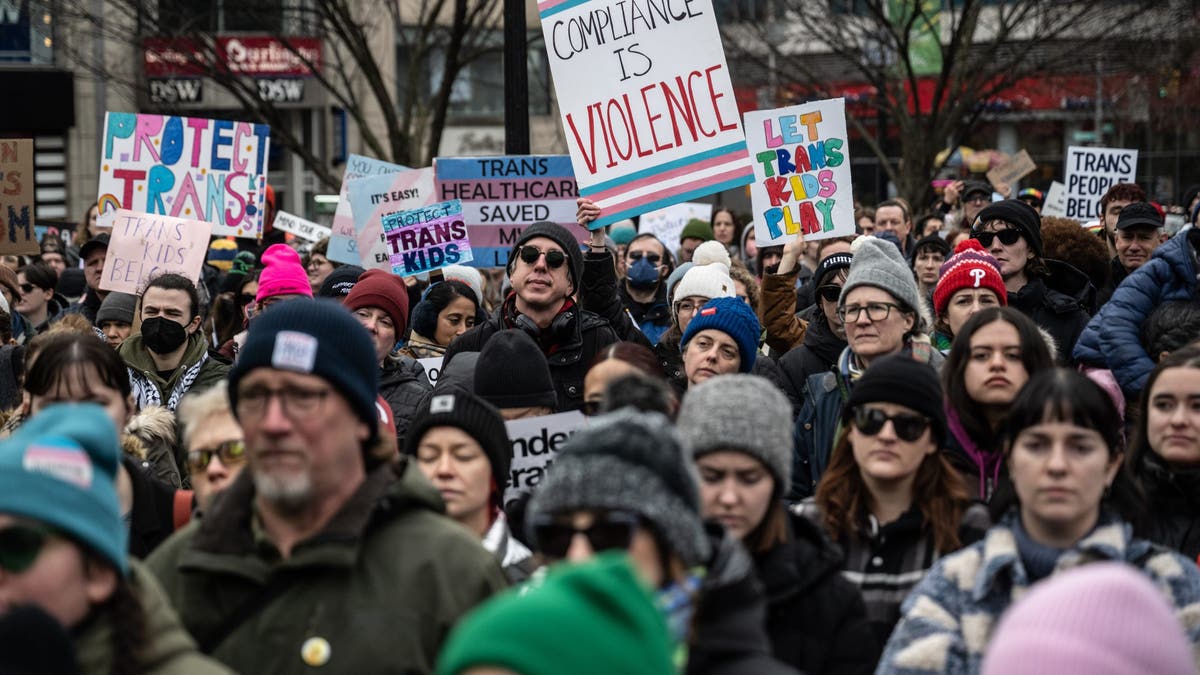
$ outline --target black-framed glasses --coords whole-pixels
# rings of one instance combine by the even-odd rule
[[[220,459],[221,463],[227,467],[240,464],[245,461],[245,443],[241,440],[225,441],[213,448],[205,448],[189,451],[187,457],[189,469],[195,472],[204,471],[208,466],[214,456]]]
[[[20,573],[30,568],[37,559],[47,540],[55,533],[48,528],[23,524],[16,524],[0,530],[0,569],[13,573]]]
[[[592,523],[587,528],[578,528],[571,523],[555,520],[553,516],[544,513],[534,521],[534,532],[538,548],[545,555],[558,559],[565,558],[573,540],[576,535],[583,535],[594,552],[609,550],[628,549],[639,524],[639,518],[634,514],[622,511],[612,511],[596,515]]]
[[[240,414],[259,415],[264,413],[273,397],[279,398],[285,415],[294,421],[316,412],[329,393],[331,389],[314,390],[295,387],[286,387],[279,389],[272,389],[265,387],[251,387],[239,393],[237,405]]]
[[[991,247],[995,239],[998,237],[1002,245],[1010,246],[1016,243],[1021,237],[1021,231],[1009,228],[997,232],[975,231],[971,232],[971,238],[978,240],[982,246],[986,249]]]
[[[555,249],[544,251],[534,246],[523,246],[518,249],[518,254],[521,260],[530,265],[535,264],[540,256],[545,255],[546,265],[552,269],[556,269],[562,266],[566,260],[566,255],[563,251]]]
[[[906,442],[913,442],[920,438],[930,423],[928,419],[919,415],[904,413],[898,413],[894,415],[888,415],[880,409],[862,407],[855,410],[853,416],[854,426],[862,433],[868,436],[874,436],[880,433],[887,422],[891,421],[897,437]]]
[[[662,259],[662,255],[655,253],[650,253],[639,251],[634,251],[626,253],[629,259],[635,262],[640,260],[644,257],[653,265],[658,265]]]
[[[865,311],[870,322],[877,322],[886,320],[893,308],[900,309],[900,305],[893,303],[877,302],[864,305],[851,305],[839,307],[837,311],[839,318],[845,323],[852,323],[858,321],[863,311]]]
[[[820,298],[828,302],[835,303],[839,301],[842,289],[839,285],[828,284],[817,287],[817,293]]]

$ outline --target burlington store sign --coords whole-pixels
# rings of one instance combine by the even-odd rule
[[[201,104],[214,103],[206,77],[213,73],[252,77],[263,100],[282,103],[303,103],[305,96],[306,82],[322,65],[322,44],[320,38],[239,35],[218,37],[211,47],[190,39],[148,38],[144,40],[143,59],[150,103]]]

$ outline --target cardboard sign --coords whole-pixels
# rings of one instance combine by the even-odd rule
[[[32,139],[0,139],[0,254],[37,254],[40,250],[34,225],[35,187],[34,160],[34,145]]]
[[[353,154],[347,158],[346,166],[339,194],[339,200],[333,219],[327,257],[333,261],[346,264],[361,265],[351,204],[349,199],[348,184],[351,180],[403,171],[408,167]]]
[[[427,378],[431,385],[436,385],[441,373],[444,357],[429,357],[427,358],[417,359],[418,363],[424,368]]]
[[[584,427],[586,423],[586,417],[579,411],[570,411],[551,415],[508,421],[505,426],[512,447],[510,470],[504,494],[505,508],[525,494],[530,493],[541,483],[558,452],[574,432]]]
[[[100,211],[108,215],[119,209],[213,223],[212,234],[256,239],[262,231],[270,143],[268,126],[235,121],[112,112],[107,112],[105,120],[98,193]]]
[[[1071,146],[1067,150],[1065,171],[1066,199],[1065,217],[1083,222],[1099,218],[1099,200],[1112,185],[1119,183],[1131,183],[1135,181],[1137,166],[1138,150]]]
[[[1065,184],[1054,180],[1046,192],[1041,212],[1042,216],[1064,217],[1066,213],[1067,200]]]
[[[208,251],[208,243],[215,226],[205,221],[134,212],[122,209],[114,213],[112,232],[100,283],[100,289],[135,294],[140,294],[150,279],[163,273],[178,273],[197,283]]]
[[[846,128],[844,99],[836,98],[772,110],[746,113],[747,136],[754,162],[755,180],[751,186],[756,241],[759,247],[786,244],[801,230],[808,241],[855,234],[855,227],[850,162]]]
[[[352,212],[357,254],[363,268],[393,271],[391,255],[381,223],[383,217],[388,214],[419,208],[433,204],[438,200],[433,168],[416,169],[351,180],[348,184],[349,202]]]
[[[474,252],[473,267],[506,267],[508,255],[524,227],[538,221],[551,221],[564,226],[575,234],[580,243],[587,243],[587,231],[576,223],[578,190],[569,156],[516,156],[453,158],[437,158],[435,164],[440,200],[460,200],[463,205],[463,214]]]
[[[713,204],[686,202],[648,212],[642,215],[639,221],[639,233],[646,232],[653,233],[666,248],[673,253],[679,248],[680,244],[679,236],[686,223],[694,218],[710,222],[713,208]]]
[[[462,217],[462,203],[456,199],[417,209],[398,212],[383,217],[382,224],[390,256],[392,271],[402,276],[408,276],[425,273],[451,265],[466,263],[472,261],[472,252],[466,226]]]
[[[284,232],[290,233],[309,242],[316,242],[331,235],[332,229],[283,211],[277,211],[274,223],[274,227]]]
[[[1013,189],[1019,181],[1038,168],[1026,150],[1022,149],[1019,153],[1013,156],[1006,162],[988,171],[986,175],[992,185],[1004,184]],[[1012,193],[1015,195],[1015,188]]]
[[[538,7],[565,135],[581,196],[592,198],[602,209],[602,216],[590,225],[594,229],[656,209],[748,184],[753,180],[753,172],[711,0],[692,0],[661,4],[648,0],[539,0]]]

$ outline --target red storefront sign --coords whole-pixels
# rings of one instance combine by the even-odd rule
[[[203,76],[211,70],[260,77],[310,77],[315,69],[321,69],[322,43],[318,37],[299,37],[247,36],[218,36],[212,46],[193,39],[148,38],[144,40],[144,70],[147,77]]]

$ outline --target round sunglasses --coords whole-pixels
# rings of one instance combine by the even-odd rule
[[[527,245],[519,248],[518,253],[519,258],[524,262],[531,265],[535,264],[541,255],[545,255],[546,265],[552,269],[556,269],[562,266],[566,261],[566,255],[563,251],[555,249],[544,251],[534,246]]]

